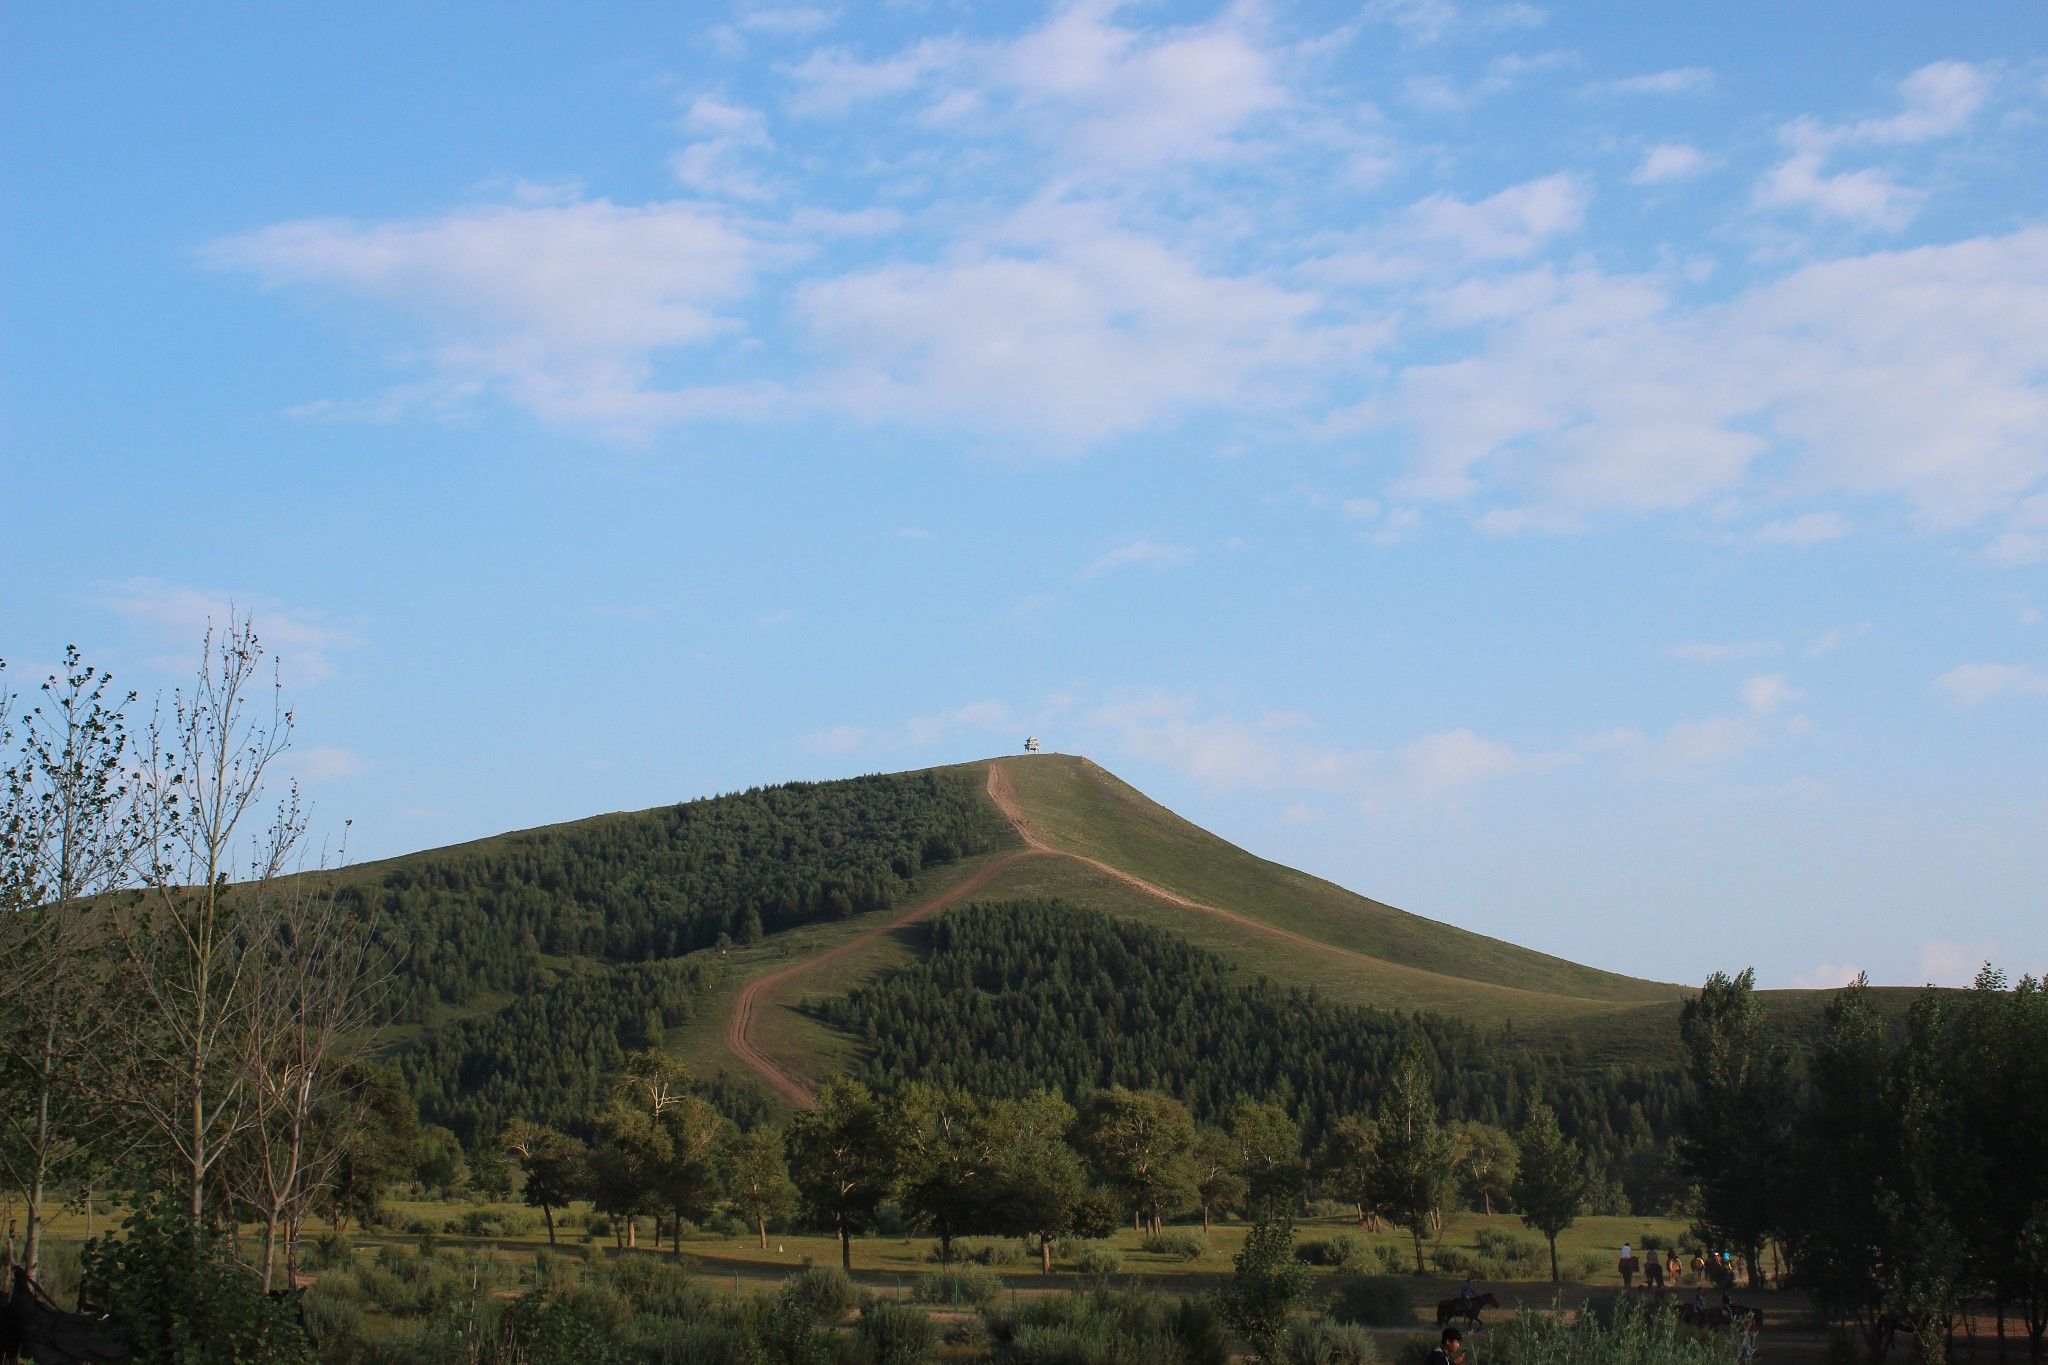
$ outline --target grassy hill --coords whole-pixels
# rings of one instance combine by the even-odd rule
[[[1488,1030],[1509,1026],[1523,1043],[1591,1066],[1671,1062],[1685,987],[1637,979],[1551,956],[1406,912],[1243,850],[1182,819],[1084,757],[1039,754],[828,783],[794,784],[531,830],[325,874],[399,948],[408,987],[405,1017],[386,1040],[434,1118],[466,1130],[490,1126],[518,1109],[572,1112],[626,1048],[653,1045],[680,1056],[703,1074],[749,1078],[744,1053],[808,1081],[861,1064],[866,1043],[822,1024],[820,1006],[927,954],[930,911],[960,897],[955,914],[996,901],[1059,901],[1182,938],[1247,981],[1309,991],[1332,1006],[1425,1012]],[[1826,992],[1775,993],[1790,1027],[1815,1022]]]

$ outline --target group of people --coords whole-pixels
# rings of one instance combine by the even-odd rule
[[[1636,1274],[1641,1273],[1645,1290],[1679,1286],[1683,1269],[1677,1250],[1647,1249],[1646,1257],[1638,1258],[1631,1244],[1624,1242],[1620,1248],[1618,1267],[1625,1289],[1634,1289]],[[1691,1262],[1695,1285],[1717,1284],[1726,1290],[1747,1267],[1727,1250],[1696,1252]]]

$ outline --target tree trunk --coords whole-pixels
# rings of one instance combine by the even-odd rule
[[[628,1216],[625,1221],[625,1244],[628,1249],[637,1249],[637,1216]]]
[[[1415,1258],[1416,1274],[1420,1276],[1425,1274],[1422,1252],[1422,1234],[1420,1224],[1411,1230]]]
[[[761,1215],[757,1220],[757,1225],[759,1236],[759,1245],[761,1250],[765,1251],[767,1247],[765,1225],[765,1215]]]
[[[552,1215],[551,1205],[542,1204],[542,1209],[547,1228],[549,1245],[552,1249],[556,1244],[555,1224]]]
[[[1485,1215],[1490,1219],[1493,1215],[1493,1211],[1491,1207],[1490,1192],[1482,1189],[1482,1199]]]
[[[842,1269],[850,1274],[851,1270],[850,1237],[846,1224],[842,1221],[839,1225],[838,1230],[842,1254]]]
[[[1556,1238],[1555,1234],[1550,1234],[1547,1238],[1549,1246],[1552,1276],[1552,1280],[1554,1288],[1561,1286],[1561,1276],[1558,1261]]]
[[[1205,1237],[1211,1232],[1210,1220],[1210,1210],[1208,1205],[1204,1203],[1201,1208],[1203,1229]]]
[[[262,1264],[261,1282],[263,1293],[268,1294],[273,1287],[277,1242],[278,1216],[273,1207],[265,1212],[264,1227],[261,1246]]]
[[[1052,1271],[1051,1237],[1044,1233],[1040,1233],[1041,1275],[1050,1275]]]
[[[676,1209],[674,1213],[672,1231],[672,1244],[674,1257],[680,1260],[681,1252],[680,1242],[681,1236],[681,1227],[684,1220],[681,1209]]]

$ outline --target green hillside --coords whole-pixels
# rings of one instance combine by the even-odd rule
[[[1684,989],[1583,966],[1412,914],[1246,852],[1179,817],[1085,758],[1044,754],[833,782],[792,784],[536,829],[319,875],[393,947],[403,990],[385,1049],[431,1118],[470,1136],[517,1116],[568,1122],[588,1109],[628,1050],[658,1046],[728,1088],[803,1099],[790,1080],[876,1067],[883,1035],[835,1004],[932,955],[930,914],[972,915],[994,902],[1055,901],[1179,943],[1245,988],[1308,992],[1322,1009],[1420,1012],[1488,1038],[1497,1034],[1574,1068],[1670,1066]],[[1814,1021],[1826,993],[1784,993],[1783,1014],[1794,1029]]]

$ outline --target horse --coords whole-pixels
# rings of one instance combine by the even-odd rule
[[[18,1265],[13,1268],[11,1294],[0,1311],[0,1360],[11,1364],[25,1355],[46,1365],[93,1365],[130,1360],[129,1352],[105,1320],[88,1313],[68,1313],[59,1308],[27,1274],[26,1268]]]
[[[1472,1299],[1454,1298],[1439,1301],[1436,1312],[1436,1322],[1439,1329],[1448,1324],[1453,1317],[1461,1317],[1475,1327],[1480,1325],[1480,1315],[1483,1308],[1498,1307],[1498,1300],[1492,1292],[1477,1295]]]

